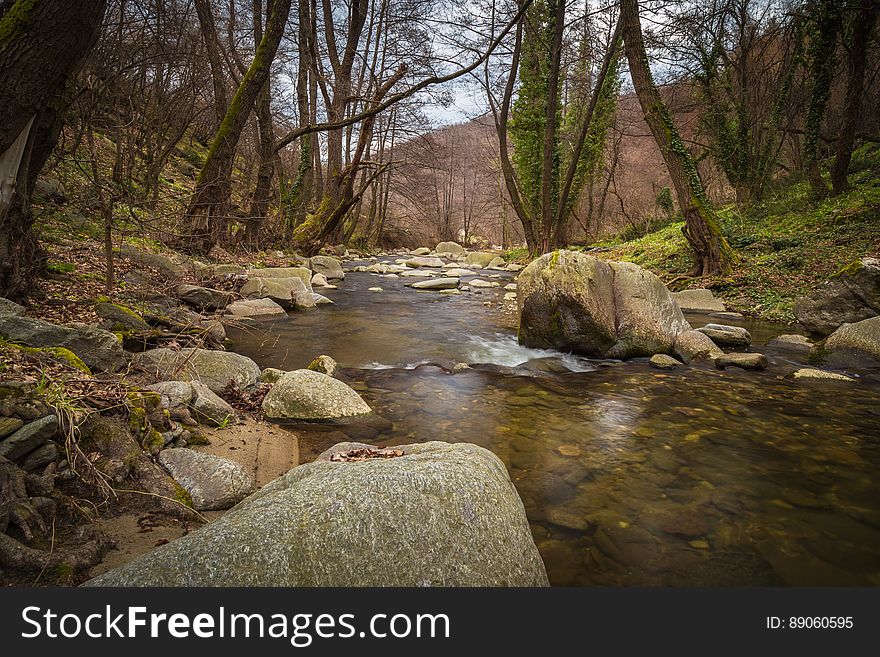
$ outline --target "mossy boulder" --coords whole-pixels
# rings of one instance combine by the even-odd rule
[[[145,321],[139,314],[127,307],[122,305],[105,302],[97,302],[94,307],[96,314],[101,318],[113,323],[114,327],[119,326],[121,331],[128,329],[139,331],[149,331],[151,327]]]
[[[306,267],[281,267],[277,268],[265,268],[251,269],[246,272],[249,279],[258,278],[266,279],[273,278],[299,278],[310,292],[312,291],[311,286],[312,271]]]
[[[819,346],[820,360],[825,364],[831,367],[860,369],[880,367],[880,316],[849,324],[844,324],[828,337],[823,344]]]
[[[671,352],[676,336],[691,328],[667,289],[659,279],[648,271],[630,263],[607,262],[579,252],[557,251],[538,258],[522,271],[518,279],[517,299],[520,316],[519,343],[532,348],[550,348],[596,357],[628,358]]]
[[[829,335],[844,323],[854,323],[880,315],[880,259],[866,257],[853,263],[839,272],[821,287],[808,295],[797,300],[793,307],[793,311],[798,320],[809,333],[821,336]]]
[[[322,274],[328,279],[344,279],[345,275],[343,271],[342,266],[339,260],[328,256],[313,256],[309,261],[309,268],[316,274]]]
[[[0,337],[33,348],[62,347],[72,352],[91,370],[113,372],[117,371],[123,367],[126,361],[122,347],[114,334],[94,326],[84,324],[58,325],[41,320],[21,316],[0,314]]]
[[[475,445],[431,442],[397,447],[404,455],[352,462],[324,459],[292,469],[210,524],[87,582],[90,586],[548,586],[546,570],[532,538],[523,504],[502,462],[488,450]],[[345,448],[370,448],[366,445],[349,444]]]
[[[200,381],[218,395],[231,379],[241,390],[249,390],[256,387],[260,380],[260,369],[253,360],[242,355],[230,352],[188,348],[178,350],[161,348],[149,350],[133,356],[133,362],[143,368],[161,380]]]

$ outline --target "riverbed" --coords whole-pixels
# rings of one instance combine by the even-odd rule
[[[334,301],[334,305],[228,331],[237,351],[253,358],[261,367],[300,369],[321,353],[334,357],[343,375],[383,420],[345,425],[296,426],[303,461],[345,438],[387,446],[435,440],[476,443],[494,452],[505,464],[525,506],[534,537],[555,586],[879,585],[880,577],[880,376],[855,372],[856,382],[793,381],[785,377],[807,359],[769,351],[770,367],[762,372],[704,367],[661,372],[648,367],[647,360],[606,361],[520,347],[516,342],[515,315],[502,295],[515,274],[478,269],[478,278],[500,285],[448,296],[404,286],[420,279],[349,272],[337,290],[317,290]],[[788,326],[689,313],[694,327],[710,322],[733,323],[750,329],[756,351],[777,334],[796,332]]]

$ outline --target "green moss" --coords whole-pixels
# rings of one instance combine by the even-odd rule
[[[138,435],[147,430],[147,425],[146,410],[142,407],[135,407],[130,409],[129,418],[129,429]]]
[[[174,494],[173,499],[178,502],[188,507],[193,508],[193,501],[191,496],[189,492],[181,486],[175,482],[174,487]]]
[[[36,19],[35,10],[39,4],[39,0],[17,0],[12,7],[7,10],[0,22],[0,45],[6,44],[24,34],[32,25]]]
[[[209,445],[210,443],[209,439],[203,434],[196,431],[192,431],[189,439],[186,440],[189,445]]]
[[[142,442],[142,447],[151,454],[156,455],[163,449],[165,445],[163,436],[155,428],[150,428]]]
[[[75,353],[64,347],[29,347],[8,343],[8,345],[28,354],[38,356],[42,355],[47,356],[55,360],[81,371],[86,374],[91,375],[91,370]]]
[[[552,253],[549,264],[549,269],[552,270],[557,266],[560,256],[560,252],[561,251],[557,250]]]

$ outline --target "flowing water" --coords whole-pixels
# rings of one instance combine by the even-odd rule
[[[364,273],[348,274],[340,289],[327,292],[336,304],[231,333],[238,351],[252,357],[263,367],[300,368],[322,352],[336,358],[350,381],[383,420],[336,426],[297,426],[303,455],[309,459],[330,445],[349,438],[384,445],[440,440],[481,444],[504,461],[525,505],[532,532],[554,585],[720,586],[729,585],[880,585],[880,376],[867,373],[854,383],[792,381],[783,377],[804,361],[770,352],[771,366],[763,372],[693,368],[663,373],[647,367],[647,360],[597,361],[517,345],[513,314],[500,312],[503,287],[511,275],[483,271],[479,278],[498,281],[502,287],[452,297],[403,287],[414,278],[385,278]],[[787,326],[689,315],[695,327],[711,321],[744,325],[752,332],[757,350],[772,336],[793,331]],[[473,368],[453,372],[455,363],[470,363]],[[375,285],[385,289],[380,293],[366,291]]]

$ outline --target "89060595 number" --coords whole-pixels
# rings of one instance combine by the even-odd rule
[[[815,617],[789,617],[789,629],[849,629],[853,627],[853,619],[851,616],[845,617]]]

